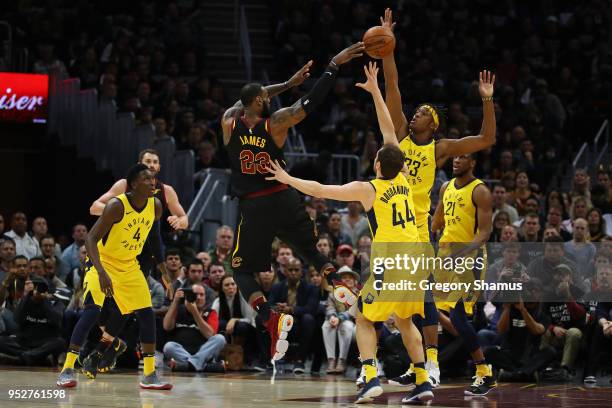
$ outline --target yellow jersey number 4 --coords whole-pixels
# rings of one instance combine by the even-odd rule
[[[415,219],[414,215],[410,209],[407,200],[404,200],[405,207],[405,211],[402,217],[402,212],[397,210],[397,203],[392,203],[392,225],[394,226],[401,225],[402,228],[405,229],[405,223],[407,222],[415,224]]]

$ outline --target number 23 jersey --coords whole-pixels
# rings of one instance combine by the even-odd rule
[[[149,197],[143,210],[137,211],[130,203],[125,193],[115,197],[123,203],[124,213],[122,219],[112,225],[111,229],[97,244],[101,259],[103,261],[115,260],[125,262],[136,261],[136,257],[141,253],[146,240],[155,220],[155,197]]]
[[[239,197],[258,191],[273,187],[282,184],[275,180],[266,180],[266,176],[270,176],[266,169],[271,161],[278,160],[281,165],[285,165],[283,150],[276,145],[270,134],[270,120],[262,118],[250,128],[243,116],[234,120],[230,140],[226,147],[228,152],[231,169],[231,183],[233,193]]]
[[[368,218],[374,242],[418,242],[418,234],[413,207],[413,195],[409,182],[404,174],[401,172],[394,178],[389,180],[381,179],[376,179],[369,181],[375,190],[375,199],[372,207],[368,212]]]

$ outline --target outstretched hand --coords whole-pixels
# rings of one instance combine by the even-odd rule
[[[364,42],[357,42],[346,48],[340,52],[332,58],[332,62],[337,65],[341,65],[355,58],[362,56],[365,49]]]
[[[377,76],[379,69],[374,61],[370,61],[368,65],[364,65],[364,70],[366,77],[366,83],[356,83],[355,86],[363,89],[373,94],[377,90],[379,90]]]
[[[392,21],[392,11],[389,7],[385,10],[385,14],[384,17],[380,17],[381,25],[382,27],[387,28],[392,31],[394,30],[395,26],[396,23]]]
[[[287,185],[291,177],[281,166],[277,160],[269,162],[269,167],[266,168],[267,172],[271,173],[273,175],[265,178],[267,180],[276,180]]]
[[[482,98],[492,97],[494,92],[495,75],[489,71],[485,70],[480,72],[479,77],[479,93]]]
[[[295,73],[288,81],[288,85],[291,87],[295,87],[301,85],[310,75],[309,71],[313,63],[313,60],[309,60],[306,64]]]

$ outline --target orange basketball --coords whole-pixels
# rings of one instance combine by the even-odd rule
[[[393,33],[390,29],[380,26],[374,26],[367,30],[363,38],[366,53],[373,58],[380,59],[393,52],[395,45],[395,38]]]

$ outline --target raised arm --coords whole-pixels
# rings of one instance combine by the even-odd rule
[[[364,66],[364,71],[367,79],[365,83],[358,83],[355,85],[371,93],[376,110],[379,125],[383,138],[383,143],[385,144],[400,145],[394,131],[394,125],[392,121],[390,113],[383,99],[377,80],[378,68],[375,62],[370,62],[368,66]]]
[[[460,139],[445,139],[439,140],[436,146],[436,162],[438,167],[441,167],[448,158],[472,153],[486,149],[495,144],[496,138],[496,120],[492,95],[493,97],[495,76],[490,71],[480,71],[479,84],[479,90],[483,103],[483,119],[479,135],[465,137]]]
[[[373,188],[369,183],[356,181],[343,185],[324,185],[315,181],[301,179],[291,176],[282,168],[278,162],[271,162],[270,166],[267,170],[273,175],[265,179],[270,180],[275,180],[289,185],[295,188],[304,194],[316,197],[336,200],[341,201],[360,201],[366,210],[370,209],[374,201],[375,193]]]
[[[126,192],[127,184],[125,179],[120,179],[105,193],[92,203],[90,210],[90,215],[100,216],[103,212],[105,207],[109,200],[118,195]]]
[[[398,141],[401,141],[408,133],[408,122],[402,110],[402,104],[401,95],[398,82],[398,74],[393,51],[383,58],[383,70],[385,82],[385,101],[390,113],[394,128]],[[392,12],[390,8],[385,9],[385,16],[381,18],[381,25],[393,32],[395,25],[392,20]]]
[[[290,107],[281,109],[273,113],[270,119],[270,133],[275,142],[278,147],[284,146],[287,136],[288,129],[301,121],[318,106],[322,103],[333,85],[339,66],[359,56],[363,55],[364,46],[362,42],[358,42],[346,48],[336,55],[332,59],[321,76],[307,95],[303,97]]]

